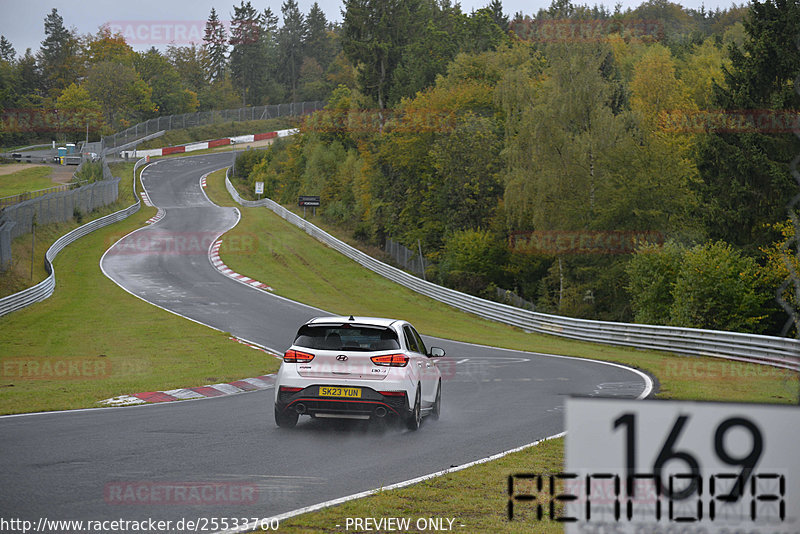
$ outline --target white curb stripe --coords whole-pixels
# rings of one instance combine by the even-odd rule
[[[267,389],[273,385],[267,382],[257,378],[246,378],[241,381],[246,382],[260,389]]]
[[[236,394],[245,391],[233,385],[224,383],[219,383],[221,384],[216,384],[205,387],[210,387],[219,391],[226,394]]]
[[[204,398],[205,396],[201,394],[194,391],[188,389],[183,388],[179,389],[171,390],[162,392],[182,400],[187,400],[191,399]]]

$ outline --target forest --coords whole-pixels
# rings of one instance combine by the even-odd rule
[[[428,280],[494,300],[500,288],[516,293],[538,311],[584,318],[717,329],[790,336],[798,335],[800,284],[797,238],[798,183],[792,175],[792,162],[800,153],[796,77],[800,70],[800,1],[770,0],[713,11],[688,9],[666,0],[650,0],[633,9],[591,7],[558,0],[536,13],[505,14],[499,0],[469,14],[448,0],[345,0],[341,22],[329,22],[316,4],[304,15],[293,0],[286,0],[278,17],[269,8],[259,12],[249,1],[233,7],[230,33],[212,9],[202,44],[138,52],[106,27],[87,37],[66,29],[55,9],[46,18],[42,49],[18,56],[6,38],[0,38],[0,100],[4,109],[69,109],[76,124],[90,123],[93,136],[157,115],[304,100],[327,100],[326,109],[304,119],[300,135],[277,143],[268,150],[244,152],[237,161],[237,184],[243,192],[264,181],[267,196],[294,206],[299,195],[321,195],[321,216],[367,245],[380,246],[389,237],[425,254]],[[25,141],[22,132],[0,131],[4,145]]]

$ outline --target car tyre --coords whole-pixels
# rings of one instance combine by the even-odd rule
[[[294,428],[298,421],[299,415],[294,411],[279,410],[276,405],[274,412],[275,414],[275,421],[278,427],[283,428]]]
[[[437,420],[440,418],[441,404],[441,380],[440,380],[437,387],[437,391],[434,404],[432,408],[431,415],[432,419]]]
[[[421,413],[421,391],[419,385],[415,397],[415,401],[414,406],[408,414],[406,418],[406,427],[410,430],[415,431],[419,428],[421,421],[422,416]]]

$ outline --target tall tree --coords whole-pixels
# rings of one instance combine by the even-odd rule
[[[90,65],[104,61],[111,61],[131,65],[135,54],[133,50],[127,43],[121,33],[113,34],[109,26],[104,24],[99,30],[96,35],[88,37],[85,49],[85,54],[87,61]]]
[[[53,8],[50,14],[46,16],[44,23],[45,38],[42,42],[38,57],[38,62],[40,66],[46,90],[54,97],[71,83],[79,79],[81,75],[79,52],[79,41],[74,31],[68,30],[63,23],[63,19],[58,13],[57,9]]]
[[[698,165],[703,181],[697,185],[703,201],[701,214],[711,238],[724,240],[756,254],[759,247],[766,247],[781,236],[767,229],[769,225],[785,219],[789,202],[797,193],[798,187],[790,172],[791,163],[800,151],[800,139],[790,132],[772,132],[758,129],[755,124],[748,131],[740,133],[713,132],[703,137],[698,153]],[[753,3],[744,24],[748,38],[743,44],[743,50],[733,46],[729,48],[731,68],[725,70],[725,87],[715,86],[715,103],[724,110],[765,110],[776,113],[800,109],[800,97],[795,90],[794,81],[800,69],[800,50],[786,43],[795,43],[800,30],[800,0],[768,0]]]
[[[324,13],[317,2],[314,2],[306,18],[306,36],[304,50],[306,56],[314,59],[323,70],[327,70],[330,63],[333,59],[334,51],[331,34],[329,33],[328,22]]]
[[[6,39],[5,36],[0,35],[0,59],[7,62],[12,63],[16,56],[16,52],[11,43],[11,42]]]
[[[166,53],[166,57],[175,69],[181,81],[183,87],[197,93],[206,86],[206,82],[204,66],[205,57],[203,48],[193,44],[190,46],[168,46]]]
[[[469,18],[461,12],[459,5],[451,6],[444,3],[430,2],[421,4],[418,17],[425,22],[419,25],[417,35],[409,35],[410,41],[404,50],[400,63],[395,71],[389,96],[390,104],[398,103],[402,97],[412,97],[418,92],[432,85],[435,81],[437,76],[446,72],[447,66],[461,49],[463,45],[471,39],[467,29]]]
[[[279,35],[278,18],[268,6],[261,15],[261,47],[264,64],[264,75],[262,91],[262,100],[266,103],[278,103],[284,101],[286,90],[280,82],[280,75],[283,71],[279,56]]]
[[[230,42],[232,49],[230,56],[230,64],[232,77],[242,96],[242,105],[258,103],[265,67],[261,33],[262,27],[260,16],[249,1],[242,0],[239,7],[234,6],[234,14],[232,18]]]
[[[86,89],[73,83],[65,89],[56,101],[56,107],[59,111],[60,131],[82,132],[87,129],[94,133],[100,130],[103,125],[102,111],[100,104],[92,99]]]
[[[141,78],[133,67],[115,62],[105,61],[94,65],[88,70],[85,85],[92,99],[100,103],[103,109],[106,124],[121,129],[141,120],[152,116],[156,111],[156,107],[151,100],[152,90]]]
[[[152,91],[151,99],[156,106],[159,113],[163,115],[187,113],[196,111],[198,104],[196,93],[183,87],[178,73],[166,57],[153,47],[145,53],[137,53],[135,61],[136,70]]]
[[[492,0],[490,4],[487,7],[491,13],[492,18],[495,23],[503,32],[507,32],[509,28],[509,19],[508,15],[504,14],[503,9],[502,0]]]
[[[39,104],[42,99],[42,78],[40,70],[35,57],[29,47],[25,53],[19,60],[17,64],[17,74],[19,82],[18,96],[18,107],[24,107],[33,106]]]
[[[203,48],[204,52],[204,63],[207,79],[210,81],[214,81],[224,76],[227,63],[227,59],[228,41],[225,28],[220,21],[214,8],[212,7],[209,17],[206,23]]]
[[[372,98],[380,109],[387,107],[387,98],[392,88],[394,72],[402,57],[410,35],[417,34],[415,29],[420,22],[416,15],[420,8],[420,0],[346,0],[342,33],[342,44],[343,50],[352,63],[360,65],[359,84],[362,93]]]
[[[282,5],[283,26],[278,33],[278,46],[284,81],[294,102],[297,98],[298,81],[300,77],[304,54],[304,46],[307,30],[305,18],[298,6],[296,0],[286,0]]]

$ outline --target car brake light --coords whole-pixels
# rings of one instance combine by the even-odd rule
[[[278,389],[282,392],[289,392],[291,393],[301,391],[302,389],[303,388],[299,387],[279,386],[281,387]]]
[[[409,357],[404,354],[390,354],[388,355],[384,355],[371,357],[372,362],[376,365],[382,366],[401,367],[405,367],[409,361]]]
[[[284,358],[284,362],[293,363],[307,363],[311,361],[315,358],[315,355],[298,351],[293,349],[290,349],[285,353]]]
[[[403,391],[380,391],[379,393],[384,396],[405,396],[407,392]]]

